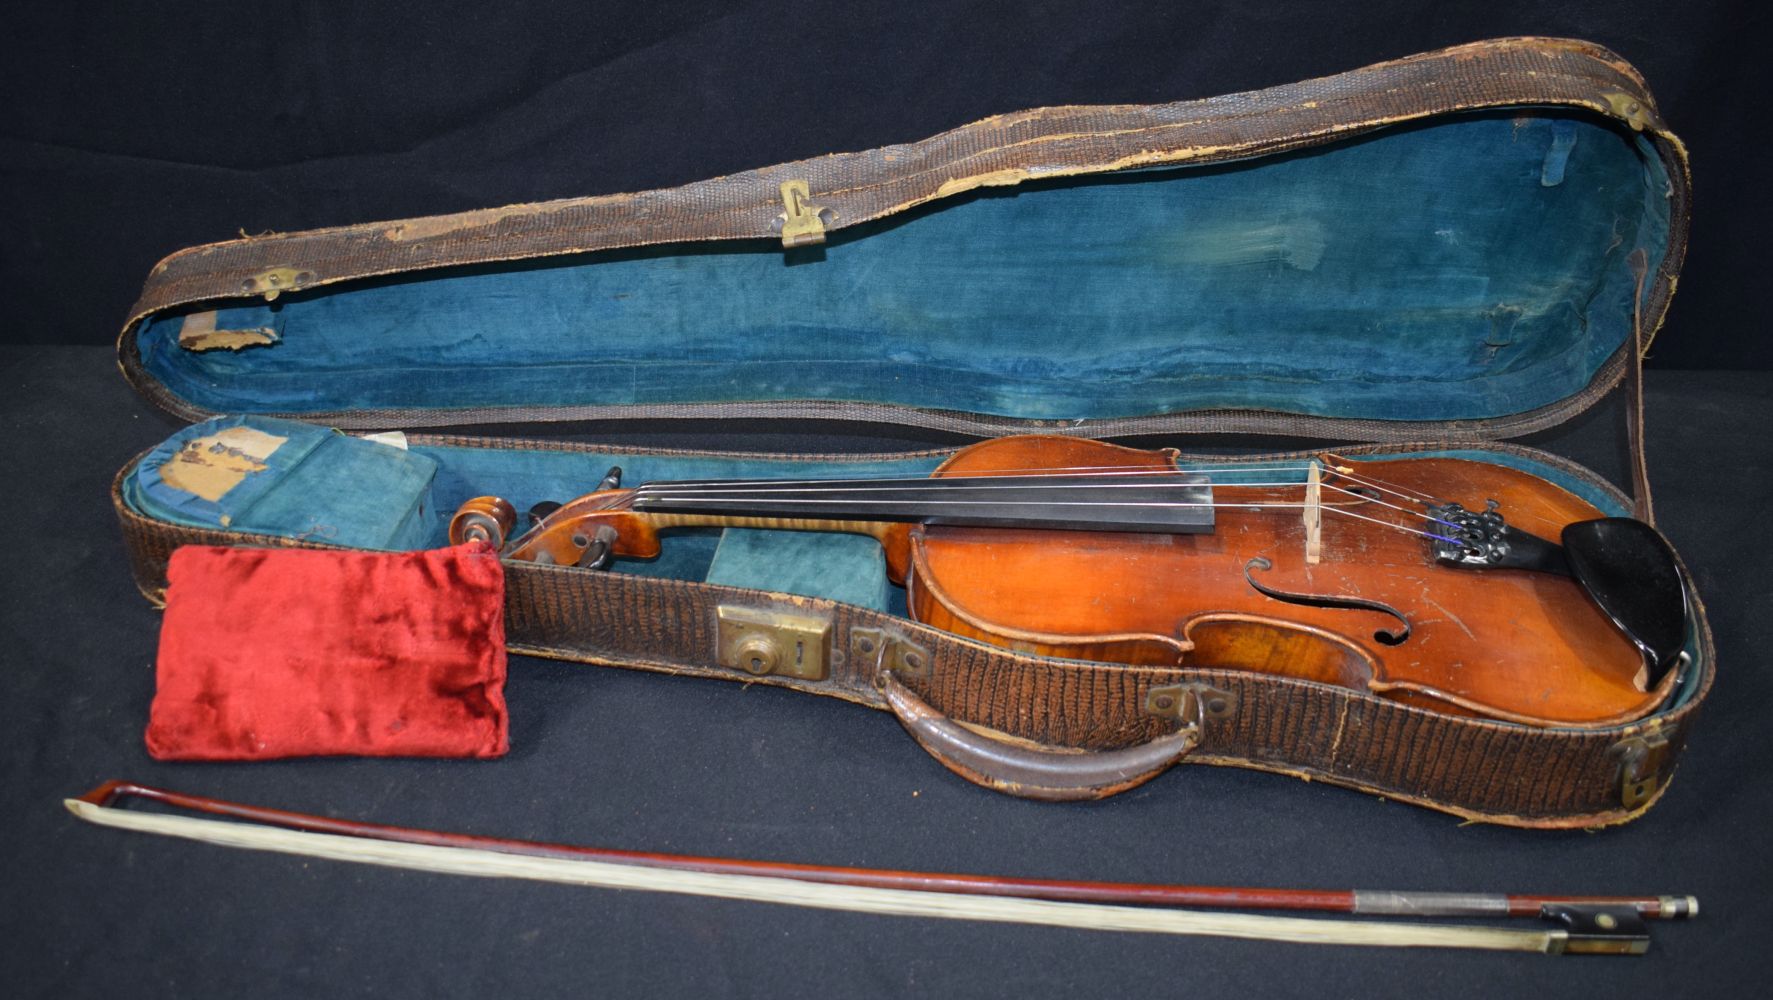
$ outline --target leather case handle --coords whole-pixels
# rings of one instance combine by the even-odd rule
[[[921,746],[952,771],[978,784],[1018,796],[1057,801],[1096,799],[1136,786],[1164,771],[1197,746],[1201,738],[1201,707],[1197,698],[1183,716],[1182,726],[1175,732],[1137,746],[1111,751],[1073,751],[1044,749],[1024,741],[986,735],[958,723],[932,708],[889,672],[884,673],[882,690],[892,711]]]

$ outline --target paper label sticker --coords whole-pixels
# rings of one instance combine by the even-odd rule
[[[180,451],[158,469],[161,479],[168,485],[214,502],[236,487],[249,475],[267,469],[266,460],[289,439],[243,426],[237,426],[195,439],[184,444]]]
[[[237,352],[245,347],[274,345],[279,339],[276,331],[269,327],[246,329],[217,329],[217,314],[214,310],[187,315],[181,324],[178,340],[180,347],[195,352],[223,349]]]

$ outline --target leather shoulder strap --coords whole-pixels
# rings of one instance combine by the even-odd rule
[[[1646,252],[1640,248],[1632,252],[1628,260],[1635,277],[1632,317],[1632,348],[1627,362],[1628,422],[1628,443],[1632,465],[1632,491],[1637,519],[1654,525],[1653,507],[1643,435],[1644,415],[1643,363],[1649,346],[1644,333],[1642,308],[1648,268]]]

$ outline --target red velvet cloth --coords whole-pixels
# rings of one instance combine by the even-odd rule
[[[497,757],[508,748],[502,569],[496,552],[481,542],[449,549],[404,553],[183,546],[172,554],[157,668],[157,687],[145,740],[151,755],[162,760],[254,760],[316,755]]]

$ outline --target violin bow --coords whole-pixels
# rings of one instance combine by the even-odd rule
[[[455,875],[515,878],[606,888],[654,891],[887,915],[1003,922],[1073,928],[1337,945],[1527,951],[1549,954],[1643,954],[1650,944],[1645,920],[1696,917],[1697,901],[1691,896],[1628,897],[1298,890],[1069,881],[834,867],[570,846],[378,825],[240,804],[114,780],[64,804],[76,817],[94,824],[233,847]],[[1527,929],[1375,919],[1323,919],[1245,912],[1252,910],[1334,913],[1355,917],[1529,917],[1554,925]],[[128,798],[224,819],[125,809],[117,803]]]

